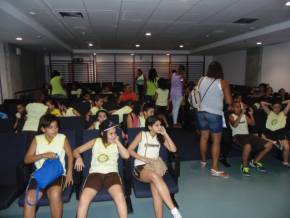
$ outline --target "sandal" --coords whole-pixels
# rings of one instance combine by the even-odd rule
[[[205,168],[207,164],[208,163],[204,161],[200,161],[201,168]]]
[[[220,177],[225,178],[223,179],[227,179],[230,178],[229,174],[228,174],[223,171],[219,171],[212,169],[211,170],[211,176]]]

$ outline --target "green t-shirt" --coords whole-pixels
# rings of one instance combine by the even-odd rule
[[[63,87],[62,88],[61,80],[61,76],[56,76],[52,78],[50,82],[52,88],[51,95],[66,95],[66,93]]]
[[[158,83],[159,77],[157,77],[154,82],[153,82],[149,80],[147,80],[147,88],[146,95],[151,96],[155,96],[156,90],[158,87]]]

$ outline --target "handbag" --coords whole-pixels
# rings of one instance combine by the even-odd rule
[[[203,76],[198,82],[198,84],[194,87],[189,96],[188,101],[191,106],[192,107],[198,111],[200,110],[200,106],[202,102],[210,87],[212,86],[216,79],[214,79],[214,80],[209,86],[205,92],[205,94],[201,97],[199,88],[201,83],[204,78]]]
[[[39,192],[54,183],[59,177],[63,175],[64,171],[62,164],[59,158],[59,156],[58,155],[56,159],[48,159],[43,163],[42,167],[35,171],[32,175],[30,179],[29,184],[30,184],[32,178],[36,179],[37,184],[36,191],[36,204],[38,204],[39,200]],[[30,204],[30,202],[26,201],[28,205],[34,206]],[[29,185],[28,184],[26,192],[26,194],[28,189]]]
[[[167,170],[168,169],[166,164],[165,163],[162,159],[163,158],[158,157],[157,159],[150,159],[150,162],[145,164],[144,169],[151,170],[155,172],[157,174],[162,177],[163,176],[166,174]],[[148,145],[148,141],[146,132],[145,131],[146,141],[145,148],[146,146],[145,153],[145,157],[146,157]]]

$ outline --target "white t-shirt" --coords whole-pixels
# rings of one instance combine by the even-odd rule
[[[167,89],[164,90],[159,88],[156,90],[157,96],[158,94],[156,101],[156,105],[159,106],[167,106],[168,104],[168,100],[169,90]]]
[[[159,155],[160,148],[160,144],[157,138],[157,136],[156,134],[153,138],[151,135],[148,131],[142,131],[141,133],[142,137],[141,141],[138,146],[137,153],[142,156],[147,158],[158,159]],[[134,166],[144,165],[145,164],[143,161],[136,159],[135,158]]]

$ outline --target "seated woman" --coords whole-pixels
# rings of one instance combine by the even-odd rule
[[[77,110],[70,106],[70,103],[66,102],[60,102],[59,105],[62,116],[67,117],[80,116],[80,114]]]
[[[287,167],[290,167],[289,160],[289,144],[288,135],[286,127],[287,119],[287,115],[290,109],[290,100],[284,101],[287,105],[282,111],[282,106],[281,102],[277,101],[272,104],[265,102],[261,102],[261,106],[263,109],[267,114],[266,129],[263,135],[265,138],[271,140],[274,144],[278,146],[279,149],[283,150],[283,160],[282,164]]]
[[[121,102],[132,101],[137,101],[138,99],[138,95],[133,91],[131,86],[130,84],[126,84],[124,88],[124,89],[123,93],[119,96],[118,100],[118,104],[123,103]]]
[[[107,111],[105,110],[99,110],[96,115],[97,116],[97,120],[87,129],[91,130],[95,130],[93,129],[99,130],[99,127],[102,122],[108,119],[109,115]]]
[[[146,169],[145,165],[150,162],[154,159],[158,159],[159,155],[160,147],[164,146],[171,152],[176,152],[176,146],[167,133],[165,129],[161,124],[161,121],[155,116],[149,116],[146,121],[146,131],[143,131],[138,134],[128,148],[130,155],[135,158],[134,167],[135,165],[134,174],[137,179],[145,183],[149,183],[151,188],[153,199],[156,217],[161,218],[163,217],[163,202],[169,207],[174,218],[181,218],[180,212],[178,210],[175,206],[172,200],[170,195],[169,190],[163,178],[153,170]],[[134,151],[138,145],[137,153]]]
[[[233,112],[229,117],[229,121],[232,131],[233,139],[236,144],[244,151],[242,156],[243,162],[241,166],[241,171],[244,176],[251,176],[251,171],[249,165],[254,168],[261,172],[266,172],[264,165],[260,162],[265,156],[269,152],[270,152],[273,146],[271,142],[265,140],[257,136],[250,134],[249,131],[248,125],[254,125],[255,121],[253,115],[253,109],[249,108],[249,113],[247,114],[245,109],[242,109],[240,102],[235,102],[233,105],[234,114]],[[256,150],[259,151],[258,155],[252,160],[248,164],[249,157],[252,150]]]
[[[104,103],[103,98],[102,96],[95,96],[93,102],[93,106],[90,110],[86,115],[86,121],[89,121],[89,117],[92,115],[96,115],[96,114],[99,110],[104,109],[103,106]]]
[[[56,116],[62,116],[62,114],[58,106],[58,103],[54,100],[50,100],[52,99],[48,100],[47,99],[46,104],[48,107],[48,113]]]
[[[92,148],[92,159],[88,177],[86,178],[80,198],[77,211],[77,218],[85,218],[87,215],[90,203],[103,186],[106,188],[112,197],[117,207],[119,216],[121,218],[127,218],[127,207],[118,170],[118,159],[120,154],[123,159],[129,159],[129,154],[127,150],[120,142],[116,132],[116,125],[110,120],[108,119],[100,124],[101,137],[91,140],[74,150],[74,157],[76,158],[75,169],[78,171],[82,171],[85,166],[81,156],[82,153]]]

